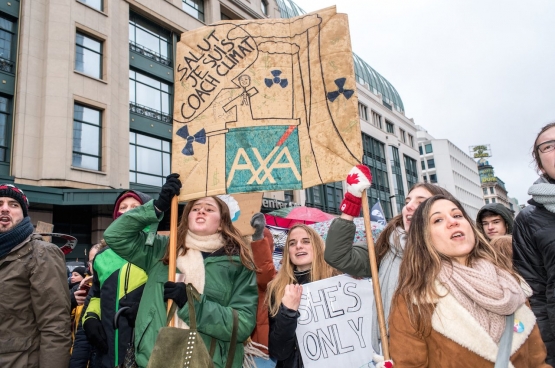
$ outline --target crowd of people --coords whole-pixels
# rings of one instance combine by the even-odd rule
[[[244,236],[233,224],[228,206],[220,197],[206,197],[187,202],[177,229],[176,270],[170,270],[169,237],[157,234],[157,226],[182,188],[178,174],[169,175],[156,200],[136,190],[123,191],[114,203],[113,221],[104,234],[104,239],[89,250],[87,266],[74,268],[68,278],[63,252],[34,232],[28,213],[29,202],[21,189],[8,183],[0,187],[0,366],[10,368],[28,367],[115,368],[165,366],[152,360],[181,354],[192,367],[200,354],[191,339],[175,351],[160,346],[159,333],[173,319],[177,328],[195,330],[213,367],[256,368],[271,367],[300,368],[304,366],[296,335],[303,285],[344,273],[359,278],[372,276],[367,246],[353,245],[355,230],[354,218],[361,214],[362,197],[371,184],[371,173],[367,166],[358,165],[349,172],[340,217],[332,222],[325,242],[313,228],[299,224],[289,230],[284,247],[281,267],[277,271],[273,262],[274,243],[260,212],[252,217],[253,236]],[[516,218],[503,204],[486,204],[472,220],[455,196],[435,184],[418,183],[408,192],[401,213],[389,221],[375,245],[387,337],[379,334],[376,304],[372,312],[371,345],[375,353],[372,364],[378,367],[491,367],[542,368],[555,365],[555,122],[542,128],[533,145],[533,157],[541,177],[528,189],[532,199]],[[390,359],[383,358],[384,337],[388,340]],[[168,311],[168,302],[175,306]]]

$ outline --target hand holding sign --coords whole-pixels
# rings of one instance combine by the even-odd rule
[[[364,165],[357,165],[350,170],[346,179],[347,187],[347,192],[341,204],[340,208],[343,213],[355,217],[359,216],[361,210],[362,202],[361,198],[364,191],[371,186],[372,177],[369,168]]]
[[[282,304],[286,307],[292,310],[298,310],[300,303],[303,289],[301,285],[295,284],[290,284],[285,287],[285,291],[282,300]]]

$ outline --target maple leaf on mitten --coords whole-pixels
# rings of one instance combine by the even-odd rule
[[[357,197],[361,197],[364,190],[368,189],[371,185],[372,176],[368,166],[362,165],[357,165],[351,169],[346,179],[347,187],[347,191]]]

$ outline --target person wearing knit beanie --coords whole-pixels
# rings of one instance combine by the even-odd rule
[[[0,280],[2,280],[1,295],[10,297],[2,299],[2,306],[0,314],[0,328],[3,340],[12,344],[11,348],[0,349],[0,366],[5,367],[27,366],[40,367],[68,367],[71,341],[69,318],[71,310],[64,254],[57,245],[44,241],[40,235],[34,234],[34,228],[28,213],[29,201],[22,190],[11,184],[0,184],[0,264]]]

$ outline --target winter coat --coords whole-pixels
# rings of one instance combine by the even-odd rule
[[[417,368],[421,367],[438,368],[465,368],[470,367],[493,368],[499,347],[473,316],[444,288],[438,286],[439,295],[446,295],[438,299],[432,318],[432,327],[430,333],[424,337],[419,335],[410,323],[408,311],[404,296],[397,296],[394,301],[389,321],[389,344],[391,357],[394,362],[396,368]],[[546,368],[551,366],[545,363],[546,351],[538,329],[534,315],[528,306],[524,304],[515,311],[515,320],[521,321],[524,326],[524,331],[519,333],[513,331],[513,338],[509,368]]]
[[[29,367],[52,368],[68,367],[71,343],[70,322],[70,300],[64,255],[56,245],[43,241],[41,236],[34,234],[11,250],[12,251],[0,259],[0,367],[10,368]]]
[[[489,203],[482,207],[479,211],[477,215],[476,221],[476,225],[482,234],[486,234],[483,228],[482,221],[483,212],[488,211],[501,216],[505,222],[507,227],[507,231],[506,235],[511,235],[513,232],[514,220],[513,215],[509,209],[503,205],[499,203]]]
[[[528,206],[519,213],[515,221],[513,235],[513,262],[519,272],[533,290],[533,294],[529,300],[533,311],[536,316],[541,334],[547,349],[547,362],[555,367],[555,214],[549,211],[542,205],[531,199]]]
[[[267,287],[268,283],[272,280],[276,273],[275,267],[273,262],[272,251],[266,238],[262,238],[261,240],[251,242],[254,262],[257,268],[256,278],[258,289],[258,293],[259,297],[258,302],[256,321],[256,326],[251,336],[253,341],[268,347],[269,326],[268,309],[265,300]],[[261,349],[265,353],[269,352],[265,349]]]
[[[371,277],[370,265],[367,245],[353,245],[353,240],[355,235],[356,227],[353,221],[338,218],[333,221],[328,232],[324,256],[327,263],[342,272],[359,277]],[[378,273],[384,312],[386,321],[386,329],[388,328],[387,321],[390,311],[391,304],[394,293],[398,284],[399,272],[403,254],[401,250],[395,251],[393,246],[389,246],[389,250],[380,262]],[[371,343],[373,348],[376,352],[380,352],[381,348],[381,338],[379,329],[377,307],[373,302],[372,311]],[[389,241],[390,244],[394,241],[398,241],[403,249],[406,239],[406,234],[403,229],[399,228],[394,230]]]
[[[337,218],[331,223],[326,240],[324,256],[326,262],[331,266],[344,273],[357,277],[371,277],[370,263],[369,260],[368,249],[366,245],[354,245],[353,240],[355,236],[356,226],[353,221],[346,220],[341,218]]]
[[[277,363],[276,368],[302,368],[304,367],[296,336],[297,319],[301,314],[297,311],[285,307],[281,302],[276,316],[269,316],[270,327],[269,342],[269,352],[271,357],[277,359]],[[302,285],[308,283],[310,280],[309,274],[306,274],[299,277],[295,275],[298,283]]]
[[[118,329],[114,329],[114,317],[116,313],[122,306],[140,302],[147,276],[143,270],[120,257],[110,248],[103,248],[95,257],[93,264],[93,283],[91,289],[91,298],[86,312],[83,316],[83,326],[89,318],[100,318],[107,338],[108,352],[104,354],[99,352],[97,358],[99,363],[98,367],[111,368],[123,363],[128,346],[131,341],[133,330],[125,316],[120,316],[118,322]]]
[[[247,340],[254,328],[256,321],[255,317],[258,298],[255,272],[243,267],[239,256],[222,255],[204,258],[206,285],[199,301],[194,301],[198,329],[208,349],[213,336],[216,340],[216,347],[213,359],[216,367],[225,367],[233,325],[233,308],[237,311],[239,318],[236,349],[233,364],[235,368],[241,368],[244,354],[243,342]],[[146,244],[147,234],[141,230],[146,226],[159,221],[154,209],[152,200],[144,205],[127,212],[110,225],[103,235],[106,243],[123,258],[145,270],[148,276],[135,325],[135,336],[136,358],[139,367],[146,367],[160,328],[166,325],[167,307],[163,299],[164,283],[168,281],[168,267],[161,260],[165,253],[170,239],[165,236],[155,235],[152,247]],[[188,301],[182,309],[178,310],[178,316],[187,323],[189,322]]]

